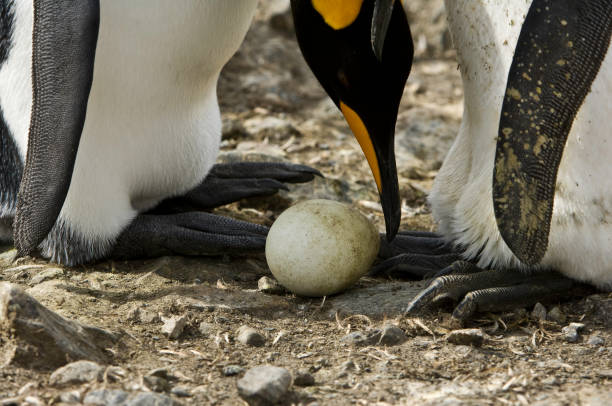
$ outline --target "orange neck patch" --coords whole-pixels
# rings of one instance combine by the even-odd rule
[[[323,18],[326,23],[335,30],[343,29],[351,25],[357,18],[360,12],[364,0],[311,0],[314,8]]]
[[[341,101],[340,103],[340,108],[355,137],[359,143],[371,169],[373,175],[375,179],[379,192],[382,193],[382,188],[380,170],[379,165],[369,133],[365,125],[357,113]]]

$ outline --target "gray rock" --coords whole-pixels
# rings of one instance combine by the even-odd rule
[[[63,403],[72,404],[77,404],[81,403],[81,394],[79,391],[75,390],[74,391],[70,391],[61,393],[59,396],[59,401]]]
[[[274,404],[282,400],[287,393],[291,384],[292,377],[287,369],[271,366],[258,366],[247,371],[244,377],[237,381],[237,387],[239,395],[250,405],[260,406]]]
[[[605,341],[602,337],[595,333],[590,336],[587,342],[589,345],[598,346],[602,346],[605,342]]]
[[[30,282],[31,285],[36,285],[48,280],[54,279],[58,278],[64,274],[63,269],[59,268],[49,268],[45,269],[33,276]]]
[[[556,306],[548,312],[547,320],[555,322],[561,324],[565,323],[567,319],[567,317],[558,306]]]
[[[531,315],[533,319],[538,320],[546,320],[547,318],[547,310],[545,306],[538,302],[539,303],[536,303],[532,311]]]
[[[567,342],[577,342],[580,336],[579,335],[579,331],[585,327],[585,325],[581,323],[571,323],[567,326],[562,328],[562,332],[564,335]]]
[[[201,322],[198,327],[199,332],[205,337],[211,336],[213,334],[215,327],[213,324],[206,322]]]
[[[256,330],[250,327],[246,326],[241,326],[238,331],[237,341],[244,345],[258,347],[264,346],[266,340],[265,336],[264,336]]]
[[[171,339],[177,339],[182,334],[187,322],[187,316],[183,315],[184,316],[178,316],[167,318],[163,318],[164,324],[162,327],[162,333]]]
[[[124,391],[120,390],[104,389],[99,389],[91,391],[87,394],[83,400],[83,404],[90,406],[123,406],[128,397],[128,393]]]
[[[186,387],[176,386],[178,387],[174,387],[171,391],[171,395],[172,394],[178,397],[191,397],[192,395]]]
[[[244,368],[240,366],[236,365],[228,365],[222,368],[222,374],[225,376],[234,376],[239,374],[243,372]]]
[[[258,281],[258,291],[269,294],[282,294],[286,292],[284,288],[274,279],[266,276],[263,276]]]
[[[94,381],[101,381],[103,376],[104,368],[98,364],[91,361],[81,360],[66,365],[58,369],[52,373],[49,379],[49,383],[54,386],[59,385],[82,383]]]
[[[178,378],[170,374],[166,368],[157,368],[147,373],[143,378],[143,383],[150,389],[156,392],[166,392],[172,389],[172,382],[177,381]]]
[[[313,375],[306,371],[298,371],[295,376],[294,380],[294,384],[297,386],[306,387],[315,385],[315,379]]]
[[[175,406],[180,404],[168,396],[155,393],[145,392],[141,392],[130,398],[125,404],[125,406]]]
[[[468,345],[481,346],[485,339],[485,335],[481,329],[459,329],[451,332],[447,335],[446,340],[450,343],[461,345]]]
[[[140,322],[144,324],[150,324],[159,323],[161,320],[159,314],[148,310],[142,309],[140,309]]]
[[[400,328],[394,325],[385,325],[382,330],[380,340],[381,345],[391,346],[398,345],[404,343],[407,339],[405,332]]]
[[[359,346],[363,346],[376,345],[380,343],[382,332],[380,329],[373,329],[365,332],[356,331],[345,336],[340,340],[352,345]]]

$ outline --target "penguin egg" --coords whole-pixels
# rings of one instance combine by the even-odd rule
[[[284,287],[298,295],[305,296],[325,296],[340,292],[350,286],[369,270],[378,253],[380,241],[378,232],[371,222],[358,211],[338,202],[326,200],[310,200],[295,205],[283,212],[270,228],[266,243],[266,257],[271,272]]]

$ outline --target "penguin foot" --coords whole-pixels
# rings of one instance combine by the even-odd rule
[[[406,314],[412,314],[431,306],[439,306],[450,302],[456,305],[452,314],[453,319],[459,324],[470,318],[475,312],[495,312],[530,306],[544,299],[564,295],[577,283],[555,271],[536,272],[532,274],[526,274],[522,271],[516,269],[500,270],[482,270],[473,264],[463,261],[459,261],[446,269],[442,270],[436,278],[410,302],[406,310]]]
[[[397,234],[393,241],[388,242],[384,236],[381,237],[381,247],[378,256],[384,260],[371,269],[370,274],[376,275],[381,273],[422,278],[441,269],[444,269],[460,259],[460,254],[437,234],[428,232],[406,231]]]
[[[207,210],[250,197],[268,196],[274,194],[280,190],[287,190],[285,183],[303,183],[313,180],[315,176],[322,176],[321,172],[307,166],[287,163],[267,162],[239,162],[231,163],[215,164],[203,182],[183,196],[166,200],[155,209],[155,213],[166,212],[178,212],[188,210]]]
[[[111,253],[114,258],[129,259],[153,257],[167,255],[206,255],[235,254],[264,250],[268,227],[203,212],[188,212],[178,214],[162,215],[147,214],[139,215],[120,235]]]

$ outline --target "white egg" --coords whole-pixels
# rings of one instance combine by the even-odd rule
[[[281,214],[271,227],[266,242],[266,256],[269,267],[274,276],[284,287],[298,295],[319,297],[337,293],[349,287],[369,270],[378,253],[380,241],[378,232],[371,222],[358,211],[338,202],[327,200],[310,200],[292,206]]]

